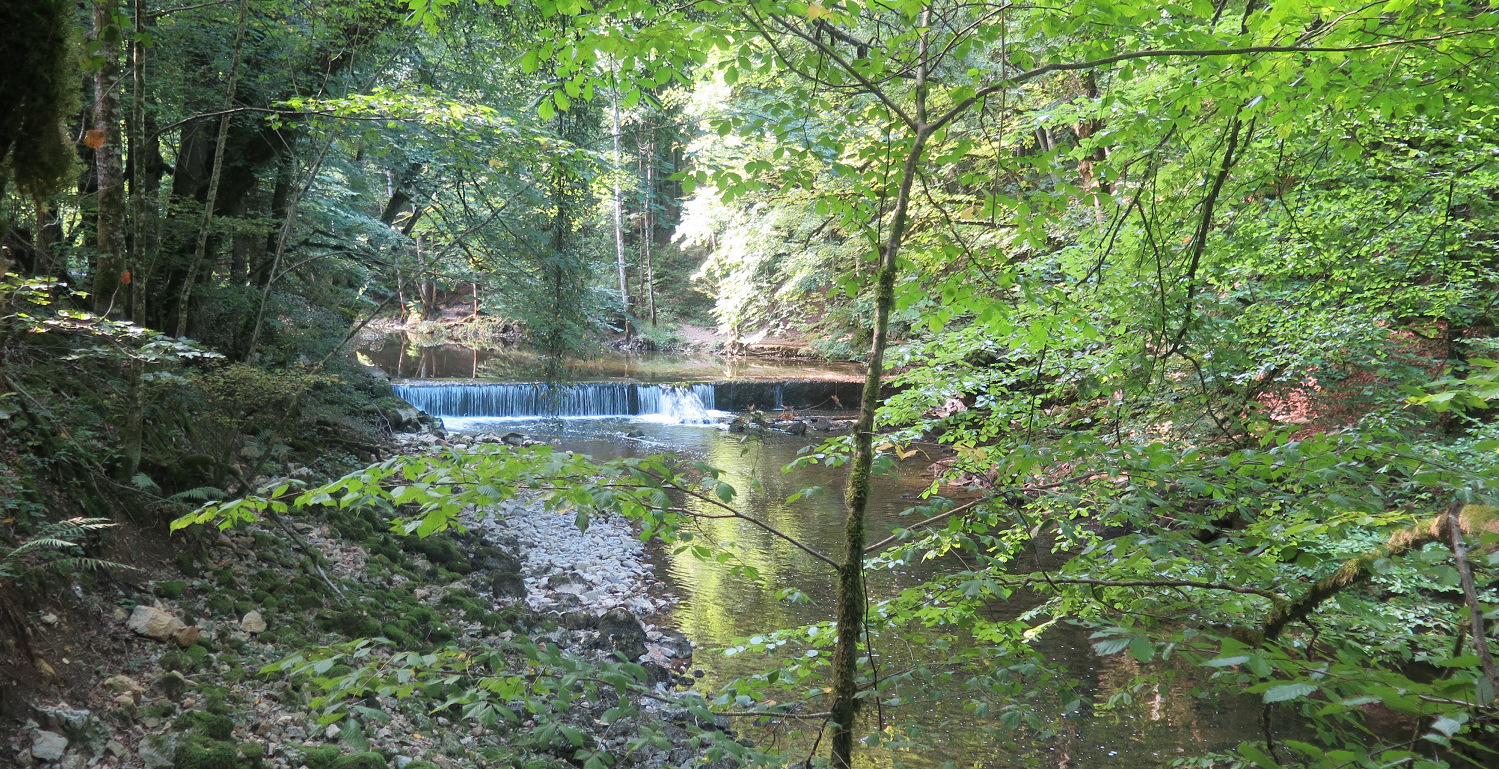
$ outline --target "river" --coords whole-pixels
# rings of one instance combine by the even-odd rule
[[[827,434],[793,436],[774,431],[750,439],[718,429],[723,408],[743,408],[747,399],[769,404],[777,384],[795,385],[780,405],[799,408],[822,391],[806,390],[808,379],[832,388],[857,374],[851,367],[825,368],[796,363],[687,360],[674,377],[670,357],[652,356],[646,360],[603,360],[590,365],[595,372],[635,371],[637,376],[595,375],[594,404],[578,401],[571,411],[615,409],[626,415],[580,414],[559,419],[474,413],[496,408],[493,403],[448,408],[459,413],[440,414],[451,432],[512,431],[601,458],[671,454],[717,466],[740,492],[736,505],[822,553],[839,553],[844,516],[841,492],[845,471],[818,465],[787,474],[780,469]],[[916,743],[910,748],[861,750],[861,763],[867,766],[1044,767],[1164,767],[1260,737],[1256,699],[1198,696],[1191,671],[1171,684],[1130,691],[1123,689],[1144,667],[1125,654],[1098,657],[1081,629],[1058,623],[1041,636],[1035,647],[1053,664],[1065,667],[1084,703],[1071,717],[1050,719],[1040,730],[1015,731],[996,718],[979,718],[966,706],[962,684],[956,680],[884,711],[890,722],[910,723],[913,729],[891,733]],[[697,689],[710,696],[725,682],[775,666],[763,652],[723,653],[760,634],[830,620],[834,609],[833,574],[824,563],[760,529],[736,520],[702,521],[701,536],[737,545],[739,561],[756,569],[756,579],[733,575],[723,565],[656,547],[652,564],[682,602],[660,623],[679,627],[699,648],[693,663],[706,674]],[[919,455],[903,463],[897,477],[878,477],[867,522],[872,539],[912,520],[902,517],[931,482],[925,470],[935,455]],[[920,568],[870,570],[868,590],[875,601],[916,585],[938,569],[962,568],[956,564],[933,560]],[[930,663],[942,655],[929,647],[914,649],[902,639],[875,637],[876,659],[889,671]],[[714,389],[734,403],[700,403],[696,410],[663,405],[647,382],[699,382],[698,388],[666,389],[712,401]],[[438,388],[494,382],[398,382],[423,389],[405,396],[431,409]],[[1020,596],[988,608],[992,619],[1009,619],[1034,605],[1034,599]],[[746,735],[804,752],[800,738],[749,729]],[[461,377],[472,372],[433,366],[422,372],[433,378]],[[782,588],[798,588],[808,600],[798,603],[777,599]],[[816,485],[827,492],[787,503],[793,493]],[[428,361],[464,359],[462,350],[431,354]],[[972,648],[971,639],[958,638],[956,648]],[[866,708],[872,726],[879,712]],[[389,373],[407,373],[398,363]]]

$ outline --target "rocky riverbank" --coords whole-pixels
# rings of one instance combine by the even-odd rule
[[[699,764],[704,746],[694,735],[723,725],[703,722],[667,701],[669,690],[691,685],[692,646],[683,634],[656,624],[675,599],[665,592],[630,521],[600,515],[580,532],[572,516],[550,512],[534,500],[514,500],[495,510],[477,511],[468,518],[469,531],[418,539],[391,535],[387,519],[371,511],[321,510],[317,517],[261,522],[223,532],[194,531],[198,555],[183,561],[185,575],[153,574],[139,593],[124,586],[118,596],[93,595],[51,622],[64,625],[96,623],[128,652],[97,670],[97,685],[77,702],[30,702],[0,761],[37,769],[451,769],[470,766],[563,767],[573,765],[579,750],[608,752],[617,766],[650,768]],[[476,722],[446,702],[457,690],[432,684],[407,694],[370,687],[336,723],[326,718],[329,691],[397,659],[407,651],[482,654],[523,637],[555,646],[584,666],[622,657],[642,665],[656,694],[635,700],[637,714],[619,720],[606,716],[611,701],[576,701],[558,717],[580,738],[540,739],[534,717],[516,724]],[[381,639],[360,656],[330,657],[329,667],[300,673],[269,668],[292,655],[321,654],[372,636]],[[394,450],[412,453],[447,449],[452,442],[435,428],[399,438]],[[467,442],[499,442],[499,436],[480,436]]]

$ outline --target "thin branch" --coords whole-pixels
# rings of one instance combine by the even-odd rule
[[[1053,577],[1048,575],[1041,578],[1032,577],[1016,582],[1006,582],[1007,585],[1026,586],[1043,581],[1053,584],[1082,584],[1109,587],[1183,587],[1227,591],[1264,597],[1276,602],[1284,602],[1285,598],[1271,591],[1223,583],[1202,582],[1189,580],[1107,580],[1087,578],[1071,578]]]
[[[1101,471],[1094,471],[1052,483],[1034,486],[1015,487],[998,490],[995,494],[979,498],[919,522],[914,526],[926,526],[967,511],[983,503],[992,501],[1002,494],[1030,494],[1049,490],[1084,481],[1103,474]],[[909,529],[903,529],[888,537],[865,548],[864,552],[868,554],[879,550],[902,537]]]
[[[1344,47],[1304,46],[1278,46],[1272,45],[1217,49],[1156,49],[1124,53],[1083,62],[1047,64],[1009,77],[978,90],[972,95],[958,102],[925,127],[928,131],[935,131],[953,120],[985,96],[1053,72],[1086,70],[1138,59],[1183,57],[1192,58],[1207,58],[1264,53],[1345,53],[1435,42],[1461,36],[1495,32],[1497,28],[1486,28],[1424,38],[1395,40]]]

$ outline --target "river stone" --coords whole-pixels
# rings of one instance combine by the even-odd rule
[[[788,434],[795,436],[801,436],[806,434],[808,427],[806,423],[801,421],[792,421],[787,425],[785,429]]]
[[[578,594],[589,588],[589,583],[577,573],[569,571],[565,571],[550,576],[547,581],[547,587],[558,592]]]
[[[598,619],[599,642],[622,656],[633,662],[646,653],[646,639],[644,627],[634,614],[624,609],[612,609]]]
[[[555,606],[557,611],[562,612],[579,609],[582,605],[582,600],[578,595],[571,593],[559,593],[551,597],[552,602]]]
[[[170,641],[178,631],[184,628],[183,623],[174,615],[151,606],[137,605],[127,621],[127,627],[139,635],[161,641]]]
[[[267,628],[267,624],[262,615],[258,610],[253,610],[244,615],[240,624],[242,630],[247,633],[254,635],[264,632]]]
[[[675,673],[661,664],[647,660],[642,666],[647,673],[647,685],[654,685],[662,683],[671,683],[675,678]]]
[[[44,761],[57,761],[61,759],[68,746],[68,739],[62,735],[53,732],[37,729],[32,732],[32,740],[31,755],[36,759]]]
[[[691,657],[693,653],[693,645],[686,635],[679,631],[672,629],[664,629],[660,631],[661,638],[657,642],[661,649],[662,653],[669,657],[682,659]]]
[[[516,432],[509,432],[501,437],[501,442],[507,445],[519,447],[525,445],[526,439],[523,434]]]

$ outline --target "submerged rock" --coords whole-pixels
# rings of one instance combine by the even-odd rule
[[[661,649],[662,653],[669,657],[681,659],[690,658],[693,653],[694,646],[684,633],[673,629],[662,629],[660,633],[660,638],[657,642]]]

